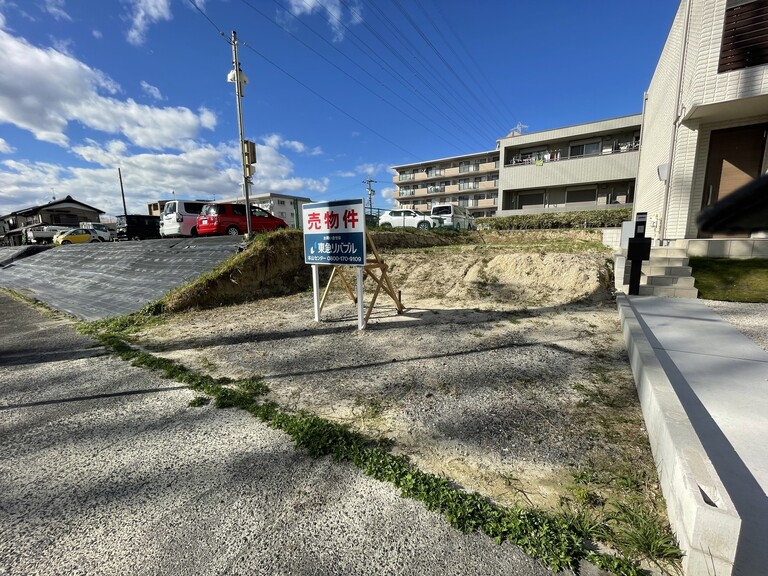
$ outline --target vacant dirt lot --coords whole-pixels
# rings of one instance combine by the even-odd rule
[[[401,291],[405,312],[399,315],[387,294],[380,294],[366,330],[358,331],[356,307],[338,283],[332,290],[319,323],[314,321],[311,292],[268,298],[239,305],[183,312],[138,336],[148,349],[215,376],[263,376],[271,391],[269,396],[285,408],[308,411],[344,423],[367,433],[392,439],[395,451],[409,455],[422,469],[442,475],[505,504],[518,502],[553,507],[573,493],[575,472],[630,476],[644,488],[655,492],[653,466],[611,292],[609,256],[601,250],[577,251],[579,243],[596,239],[586,232],[561,244],[552,235],[524,248],[501,236],[480,236],[482,244],[382,251],[395,289]],[[370,302],[374,285],[368,278],[366,304]]]

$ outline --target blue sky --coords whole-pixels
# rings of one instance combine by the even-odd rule
[[[272,191],[310,197],[315,201],[366,198],[364,179],[375,179],[374,207],[392,206],[392,166],[492,149],[517,124],[532,132],[642,112],[642,102],[679,3],[674,0],[493,1],[407,0],[0,0],[0,215],[69,195],[106,212],[108,217],[123,213],[118,171],[120,167],[129,213],[146,213],[147,202],[173,197],[219,199],[237,196],[241,191],[235,89],[226,76],[232,68],[231,32],[237,33],[241,66],[249,80],[242,103],[245,138],[256,141],[258,161],[252,192]]]

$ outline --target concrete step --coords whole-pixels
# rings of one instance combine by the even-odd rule
[[[692,270],[691,266],[681,265],[657,265],[653,263],[643,263],[642,269],[641,269],[644,274],[650,276],[691,276]]]
[[[651,247],[651,258],[659,257],[682,258],[687,258],[687,252],[685,248],[663,247]]]
[[[687,266],[689,261],[687,257],[658,257],[653,254],[651,254],[650,260],[643,263],[643,266],[649,265],[654,266]]]
[[[641,276],[641,284],[644,284],[656,286],[672,286],[678,288],[693,288],[695,283],[695,278],[691,276]]]
[[[696,299],[698,296],[698,289],[691,287],[659,286],[651,285],[639,285],[639,296],[655,296]]]

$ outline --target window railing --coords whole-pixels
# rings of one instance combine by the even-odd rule
[[[415,179],[415,175],[411,173],[406,173],[402,174],[399,174],[398,179],[400,181],[410,181]]]
[[[536,152],[528,154],[519,154],[510,159],[505,159],[505,167],[524,165],[542,165],[549,162],[598,156],[639,150],[639,141],[629,141],[627,142],[616,142],[600,150],[586,154],[573,154],[569,156],[568,152],[568,148]]]
[[[426,171],[427,178],[428,177],[433,177],[444,176],[445,172],[446,171],[442,168],[438,169],[431,169]]]
[[[461,182],[463,183],[459,183],[459,190],[468,190],[479,189],[479,182]]]
[[[480,164],[467,164],[463,165],[459,165],[459,172],[462,173],[473,172],[480,171]]]
[[[431,186],[427,187],[427,192],[431,194],[437,193],[441,193],[445,192],[445,186],[443,185],[439,185],[435,186]]]
[[[400,189],[399,192],[399,196],[403,197],[404,196],[411,196],[415,195],[415,191],[411,189]]]

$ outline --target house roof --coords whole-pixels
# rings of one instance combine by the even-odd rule
[[[105,212],[96,208],[74,199],[68,195],[63,199],[55,200],[43,205],[35,206],[12,212],[7,216],[14,215],[24,216],[36,214],[43,210],[52,208],[62,204],[77,204],[87,209],[92,210],[100,214],[104,214]]]

